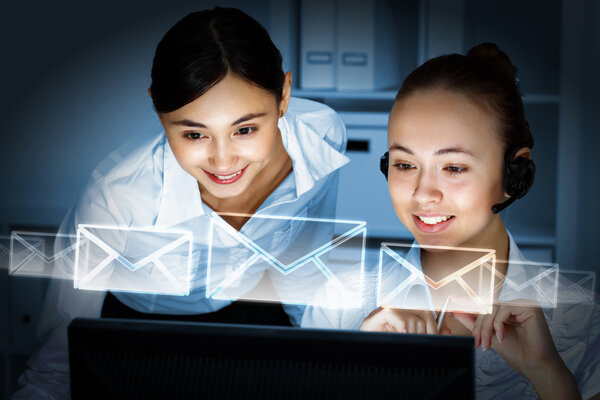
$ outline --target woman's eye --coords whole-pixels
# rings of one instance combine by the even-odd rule
[[[198,132],[188,132],[184,134],[184,136],[193,141],[195,141],[203,138],[204,136],[204,135]]]
[[[255,132],[256,130],[256,128],[252,127],[244,127],[237,130],[236,133],[240,134],[241,136],[245,136]]]
[[[401,172],[408,172],[413,169],[416,168],[414,165],[407,163],[397,163],[392,166],[397,170]]]
[[[467,168],[462,166],[458,166],[453,165],[445,167],[445,169],[452,175],[457,175],[463,173],[467,171]]]

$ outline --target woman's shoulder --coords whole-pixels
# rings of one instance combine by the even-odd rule
[[[335,148],[342,150],[346,142],[346,131],[344,123],[340,116],[330,107],[321,103],[305,99],[291,97],[286,115],[286,119],[294,129],[296,134],[302,134],[305,129],[315,133]]]
[[[163,163],[166,140],[163,132],[159,135],[149,135],[124,144],[110,154],[93,170],[90,178],[80,195],[74,210],[77,223],[128,223],[137,219],[151,220],[156,213],[163,182]]]
[[[551,309],[551,324],[550,328],[554,334],[573,340],[579,341],[600,340],[600,296],[596,293],[582,295],[582,291],[568,289],[564,287],[564,281],[558,285],[563,287],[557,292],[557,303],[555,308]]]
[[[559,292],[557,306],[548,313],[547,317],[551,334],[557,350],[568,368],[574,374],[583,397],[588,398],[600,391],[600,371],[600,306],[598,293],[594,295],[593,301],[575,301],[571,294]]]
[[[144,171],[149,171],[158,167],[162,168],[164,149],[166,142],[166,135],[161,131],[160,133],[147,134],[136,138],[123,144],[112,152],[103,160],[99,163],[92,173],[93,179],[109,182],[135,175],[139,176]]]

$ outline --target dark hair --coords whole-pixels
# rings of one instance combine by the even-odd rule
[[[152,79],[150,90],[155,109],[160,113],[171,112],[189,103],[199,97],[222,79],[230,72],[274,94],[278,103],[281,99],[284,80],[281,54],[271,40],[266,30],[254,19],[238,9],[217,7],[213,9],[191,13],[176,23],[164,36],[158,45],[154,57],[151,75]]]
[[[533,147],[533,137],[530,131],[526,118],[516,76],[516,70],[508,56],[493,43],[482,43],[470,49],[466,56],[455,54],[439,56],[428,61],[413,71],[404,81],[396,97],[396,102],[418,91],[440,89],[465,94],[478,103],[487,107],[497,118],[499,132],[504,143],[506,152],[512,153],[520,147]]]

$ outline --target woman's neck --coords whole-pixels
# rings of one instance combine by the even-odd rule
[[[212,195],[201,187],[200,188],[203,202],[216,212],[251,214],[255,213],[267,198],[283,181],[293,169],[292,161],[283,145],[280,132],[277,136],[273,159],[267,166],[260,171],[245,191],[236,197],[224,198],[219,198]],[[223,217],[227,222],[236,229],[239,230],[250,217]]]

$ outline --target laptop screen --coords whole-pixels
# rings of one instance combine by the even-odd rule
[[[106,398],[149,399],[221,398],[292,399],[323,398],[439,398],[448,396],[465,399],[474,398],[474,361],[473,338],[463,337],[396,334],[249,325],[109,319],[75,319],[69,327],[69,343],[72,399]]]

